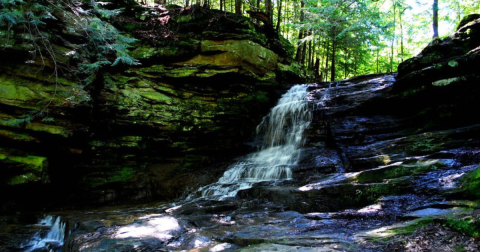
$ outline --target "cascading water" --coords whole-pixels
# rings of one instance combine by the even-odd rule
[[[226,198],[235,196],[239,190],[251,188],[254,183],[265,181],[270,181],[287,180],[291,178],[292,172],[292,167],[297,164],[300,157],[300,148],[304,142],[302,136],[304,129],[309,125],[312,115],[308,107],[307,92],[307,84],[293,86],[287,93],[285,93],[281,98],[276,105],[262,121],[257,128],[257,135],[263,139],[263,145],[260,150],[247,156],[240,161],[231,166],[216,183],[203,187],[199,189],[203,197],[210,197],[221,200]]]
[[[39,221],[38,226],[46,227],[50,227],[49,231],[45,234],[41,232],[37,232],[28,243],[21,247],[27,249],[24,251],[33,251],[42,248],[55,247],[59,247],[63,246],[64,241],[65,237],[65,223],[61,221],[61,217],[54,217],[50,215],[46,215],[44,218]],[[51,249],[47,251],[54,251]]]

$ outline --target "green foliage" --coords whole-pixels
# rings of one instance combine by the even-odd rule
[[[112,177],[108,178],[107,182],[124,182],[128,181],[133,178],[135,174],[135,170],[132,168],[128,167],[124,167],[119,171],[115,173]]]
[[[49,11],[47,7],[37,2],[33,1],[11,0],[0,0],[0,27],[8,27],[9,29],[14,25],[25,24],[34,25],[36,26],[46,24],[42,21],[45,19],[55,19]]]
[[[80,61],[78,75],[84,78],[85,84],[89,84],[93,78],[89,78],[95,74],[104,66],[108,65],[115,66],[121,63],[127,65],[135,65],[139,62],[129,55],[128,49],[135,39],[127,37],[122,34],[113,26],[104,20],[122,12],[118,9],[111,10],[102,8],[110,3],[107,2],[85,1],[86,8],[92,9],[81,12],[83,16],[80,16],[74,21],[81,25],[83,32],[88,39],[86,43],[76,51],[75,58]],[[44,35],[45,25],[45,20],[50,19],[56,19],[51,13],[58,8],[73,8],[68,0],[61,1],[56,5],[49,1],[0,0],[0,27],[5,27],[9,30],[14,28],[26,30],[28,31],[36,51],[43,57],[45,50],[54,63],[56,62],[54,53],[47,36]]]
[[[476,218],[472,217],[469,217],[471,216],[459,219],[455,218],[447,218],[444,225],[449,227],[466,235],[474,237],[480,237],[480,220]]]
[[[112,10],[102,9],[100,5],[105,5],[109,3],[92,2],[92,12],[98,15],[98,17],[93,16],[86,20],[79,20],[83,22],[83,28],[89,39],[87,43],[82,48],[75,56],[79,60],[83,63],[79,64],[80,75],[84,76],[83,82],[87,85],[91,83],[95,79],[95,75],[106,65],[116,66],[120,63],[127,65],[136,65],[140,62],[129,55],[128,49],[136,40],[136,39],[128,37],[122,34],[114,27],[109,23],[103,20],[102,18],[108,18],[121,12],[121,10]]]
[[[472,197],[476,199],[480,199],[480,164],[475,170],[465,176],[462,180],[462,184],[460,190],[464,195],[468,197]]]
[[[43,107],[30,114],[4,123],[14,126],[25,123],[29,123],[36,118],[42,118],[50,105],[55,104],[54,99],[58,96],[66,102],[62,105],[71,106],[90,102],[90,96],[82,87],[74,89],[68,88],[63,88],[59,81],[59,72],[72,73],[71,77],[80,79],[84,86],[90,84],[95,80],[97,74],[106,66],[131,65],[138,65],[138,61],[129,55],[129,48],[136,40],[122,34],[108,22],[108,18],[118,14],[122,11],[118,9],[107,9],[109,2],[66,0],[55,1],[43,0],[0,0],[0,39],[4,44],[0,46],[5,48],[14,46],[13,39],[17,40],[19,36],[30,41],[21,42],[32,48],[30,52],[32,59],[26,61],[30,63],[42,62],[42,72],[45,71],[45,66],[52,69],[56,87],[54,95],[39,102],[38,105]],[[76,33],[84,36],[86,42],[75,45],[73,51],[66,55],[68,60],[59,61],[58,58],[65,58],[64,52],[58,51],[51,43],[51,39],[58,39],[50,27],[56,19],[53,14],[64,13],[70,11],[74,13],[66,16],[73,25],[68,22],[60,24],[71,33]],[[42,122],[51,122],[53,118],[44,118]],[[38,91],[39,96],[43,96],[40,90]]]

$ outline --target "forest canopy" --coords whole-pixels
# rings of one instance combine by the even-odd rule
[[[371,0],[229,0],[163,0],[167,2],[148,0],[136,0],[140,3],[152,6],[158,4],[188,6],[196,5],[236,13],[242,15],[248,15],[247,11],[257,11],[262,12],[269,16],[275,29],[297,47],[295,60],[314,72],[318,68],[319,80],[332,81],[363,74],[386,72],[394,72],[399,63],[419,53],[434,37],[433,21],[435,16],[434,5],[438,6],[438,32],[440,38],[447,36],[453,32],[462,18],[467,15],[480,12],[480,2],[475,0],[389,0],[385,1]]]
[[[453,32],[462,18],[467,15],[480,12],[480,1],[472,0],[316,0],[218,0],[128,0],[128,2],[153,8],[176,5],[186,8],[196,7],[220,10],[250,17],[253,12],[261,14],[263,18],[262,24],[270,26],[273,30],[291,42],[295,47],[295,61],[310,71],[317,81],[334,81],[365,74],[388,72],[395,72],[399,63],[417,54],[434,38],[447,36]],[[118,13],[101,8],[115,1],[66,1],[0,0],[0,26],[10,28],[14,26],[36,27],[43,25],[53,17],[45,6],[81,2],[91,6],[90,14],[102,29],[106,29],[107,23],[103,23],[98,17],[107,17]],[[135,59],[130,58],[126,50],[131,41],[121,36],[112,28],[107,29],[112,31],[109,36],[92,42],[96,47],[106,45],[100,56],[83,65],[87,75],[94,73],[99,66],[121,62],[131,65],[136,63]],[[115,53],[117,57],[112,62],[103,55]],[[95,34],[96,27],[83,27],[90,34]],[[120,45],[112,49],[110,45]],[[36,33],[35,29],[28,29]],[[91,52],[88,48],[85,52]]]

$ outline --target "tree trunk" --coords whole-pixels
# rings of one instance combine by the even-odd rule
[[[235,14],[240,15],[242,15],[242,1],[244,0],[235,0]]]
[[[300,41],[297,48],[297,52],[295,57],[295,61],[301,63],[302,55],[303,44]],[[299,33],[298,39],[300,40],[304,39],[303,38],[304,33],[303,30],[300,30]]]
[[[404,60],[404,52],[403,35],[403,28],[402,19],[402,15],[405,10],[405,9],[399,13],[400,32],[400,43],[401,49],[400,47],[401,52],[400,50],[401,58],[401,62],[405,61]]]
[[[308,44],[308,57],[306,57],[307,65],[308,69],[312,69],[313,68],[313,64],[311,63],[312,59],[312,41],[310,40]]]
[[[345,51],[344,66],[344,79],[346,79],[348,74],[347,72],[348,70],[348,65],[347,67],[348,61],[347,63],[349,55],[349,51],[345,48],[346,53]]]
[[[433,5],[433,38],[438,38],[438,0],[434,0]]]
[[[265,0],[265,6],[266,14],[269,19],[272,26],[273,26],[272,21],[273,11],[272,0]]]
[[[393,13],[394,17],[393,24],[393,35],[392,37],[391,48],[390,63],[389,72],[393,72],[393,65],[394,49],[395,35],[396,17],[396,2],[394,2],[393,7]]]
[[[303,49],[303,45],[306,43],[304,42],[299,42],[297,49],[297,52],[295,60],[300,63],[303,61],[303,57],[304,51],[302,51]],[[300,1],[300,23],[302,23],[304,19],[304,14],[303,10],[304,6],[304,2],[302,1]],[[299,38],[298,36],[299,41],[303,39],[304,37],[304,30],[302,27],[299,32]]]
[[[331,66],[331,80],[329,81],[335,81],[335,58],[337,42],[335,37],[332,41],[332,49]]]
[[[278,34],[280,32],[280,28],[282,12],[282,0],[278,0],[277,2],[278,6],[277,19],[276,30]]]
[[[354,60],[354,75],[356,76],[357,75],[357,71],[358,57],[359,56],[355,55]]]
[[[315,75],[314,73],[315,82],[317,82],[321,81],[320,78],[319,72],[320,64],[320,60],[317,56],[314,67],[314,71]]]
[[[311,51],[311,55],[310,60],[311,58],[310,65],[312,70],[316,69],[315,68],[315,61],[317,56],[318,58],[317,53],[316,46],[317,46],[315,42],[314,36],[313,34],[312,43]]]
[[[325,81],[328,77],[328,72],[329,66],[328,68],[329,58],[329,42],[327,39],[326,48],[326,54],[325,69]]]

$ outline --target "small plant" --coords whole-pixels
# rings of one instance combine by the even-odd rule
[[[462,180],[462,184],[460,189],[459,190],[463,195],[476,199],[480,199],[480,164],[476,169],[465,176]]]
[[[447,218],[444,225],[449,227],[466,235],[474,237],[480,237],[480,220],[469,216],[461,219],[451,218]]]

